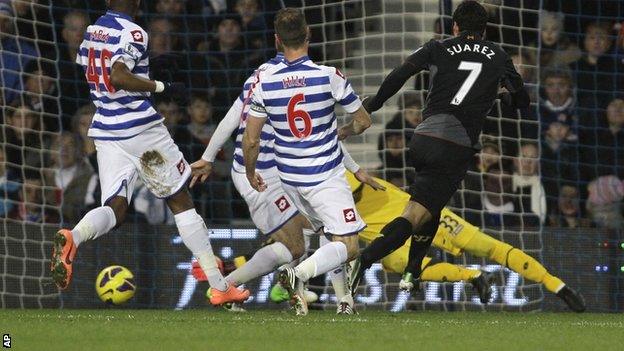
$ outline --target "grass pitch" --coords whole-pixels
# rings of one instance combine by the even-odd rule
[[[286,311],[251,311],[240,315],[211,309],[184,311],[137,310],[0,310],[0,334],[10,334],[13,350],[276,350],[347,350],[351,351],[374,350],[530,350],[624,350],[624,317],[617,314],[525,313],[471,313],[415,312],[394,314],[378,311],[364,311],[358,316],[336,316],[330,311],[311,311],[307,317],[299,318]]]

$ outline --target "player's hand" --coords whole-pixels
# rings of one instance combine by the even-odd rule
[[[252,188],[259,192],[264,192],[267,188],[267,186],[262,177],[257,173],[256,173],[252,175],[247,174],[247,177]]]
[[[178,104],[183,105],[185,104],[188,98],[186,88],[184,83],[178,82],[163,82],[165,87],[162,94],[167,96],[175,100]]]
[[[348,126],[344,126],[338,129],[337,137],[338,135],[338,140],[341,141],[345,140],[347,138],[352,135],[352,130]]]
[[[386,190],[385,186],[384,186],[379,183],[367,172],[363,169],[361,168],[354,174],[357,180],[372,187],[375,190],[380,190],[384,191]]]
[[[191,178],[190,186],[192,188],[198,180],[200,183],[204,183],[212,173],[213,163],[202,159],[201,159],[191,164],[192,180]]]

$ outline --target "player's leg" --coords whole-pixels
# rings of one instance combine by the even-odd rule
[[[228,302],[241,302],[248,298],[250,292],[246,290],[240,290],[228,284],[217,267],[216,259],[213,253],[209,238],[209,232],[203,219],[196,211],[190,194],[187,189],[187,183],[191,174],[190,167],[173,141],[169,133],[164,125],[159,125],[145,131],[135,138],[120,142],[124,151],[128,153],[147,188],[157,197],[165,199],[169,208],[173,213],[178,231],[185,245],[193,254],[207,277],[211,287],[207,294],[211,303],[216,305]]]
[[[566,285],[562,280],[548,272],[546,268],[535,259],[521,250],[501,241],[495,239],[479,230],[473,237],[464,247],[465,251],[479,257],[486,257],[518,273],[524,278],[543,284],[546,289],[561,298],[573,311],[580,312],[585,311],[585,304],[582,297],[574,290]]]
[[[357,255],[358,251],[358,242],[357,235],[365,226],[357,212],[350,189],[343,174],[338,174],[315,187],[302,189],[286,185],[284,187],[299,210],[308,218],[315,229],[323,226],[327,235],[331,237],[331,242],[322,246],[311,255],[293,269],[286,269],[281,271],[279,276],[281,284],[289,290],[291,297],[301,301],[303,293],[303,283],[314,277],[328,272],[340,266]],[[296,305],[298,314],[307,314],[307,306]]]
[[[281,228],[271,235],[274,242],[259,249],[255,253],[245,264],[231,273],[226,278],[227,281],[237,286],[251,280],[271,272],[282,265],[286,264],[302,256],[304,252],[304,242],[302,228],[308,222],[301,214],[297,214],[291,219],[287,221]]]
[[[422,259],[430,246],[439,224],[440,212],[455,192],[465,175],[474,154],[474,150],[434,138],[415,134],[410,142],[409,155],[412,166],[416,169],[416,174],[410,188],[410,199],[401,216],[396,218],[382,229],[383,236],[377,239],[363,250],[354,270],[352,282],[352,291],[355,291],[364,272],[373,263],[401,246],[410,235],[414,234],[409,254],[414,256],[413,270],[419,271]]]
[[[53,279],[59,288],[66,289],[70,284],[73,271],[73,261],[79,245],[86,241],[95,239],[107,233],[115,227],[123,223],[137,176],[135,166],[123,151],[119,149],[118,144],[113,141],[96,141],[95,145],[98,152],[98,164],[101,170],[100,175],[101,198],[102,206],[93,209],[84,216],[72,230],[62,229],[57,232],[53,241],[53,252],[51,262],[51,270]]]
[[[337,301],[337,314],[355,314],[354,305],[354,301],[350,291],[349,276],[349,263],[344,263],[338,267],[327,272],[327,274],[330,279]],[[321,235],[319,239],[319,246],[327,245],[331,242],[325,235]]]
[[[267,174],[263,176],[268,188],[262,192],[258,192],[251,187],[245,175],[232,170],[231,174],[234,185],[248,205],[252,221],[263,234],[270,237],[272,242],[256,251],[249,261],[238,268],[225,278],[234,285],[239,285],[268,273],[279,267],[303,256],[305,245],[303,235],[303,228],[308,225],[307,220],[299,213],[294,205],[282,188],[282,183],[277,174]]]

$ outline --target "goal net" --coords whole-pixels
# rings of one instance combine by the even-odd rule
[[[0,63],[0,98],[2,105],[0,112],[0,232],[0,307],[53,307],[58,305],[59,295],[48,274],[49,264],[51,229],[56,228],[61,216],[62,193],[55,183],[55,176],[62,163],[59,138],[60,131],[58,70],[56,64],[55,37],[51,20],[51,7],[48,1],[1,1],[0,6],[0,31],[2,63]]]
[[[99,307],[93,287],[98,271],[112,264],[126,265],[135,275],[139,291],[128,307],[189,308],[205,306],[205,286],[190,275],[191,255],[181,242],[165,202],[154,197],[138,182],[125,226],[80,247],[72,288],[59,295],[48,273],[51,236],[61,225],[70,227],[99,202],[98,171],[93,144],[84,136],[94,112],[82,69],[72,62],[85,29],[106,11],[105,1],[0,0],[0,17],[3,61],[0,72],[3,102],[0,141],[0,258],[2,262],[0,299],[3,307]],[[617,295],[623,285],[622,233],[586,212],[589,184],[600,189],[621,189],[614,177],[596,181],[600,175],[624,178],[618,144],[598,145],[598,134],[592,139],[572,131],[565,134],[566,143],[578,135],[577,157],[562,159],[560,153],[549,153],[544,135],[554,120],[564,127],[577,128],[576,122],[602,119],[620,87],[597,84],[621,74],[621,38],[616,43],[613,26],[624,10],[612,1],[597,1],[599,10],[582,8],[580,1],[483,0],[489,15],[487,39],[501,44],[512,57],[532,96],[532,107],[518,111],[497,100],[485,123],[481,150],[448,208],[497,240],[501,240],[542,261],[550,272],[584,293],[592,309],[607,311],[622,310]],[[432,38],[441,39],[452,35],[452,13],[459,0],[292,0],[270,1],[244,0],[144,0],[136,20],[150,35],[150,71],[153,79],[184,82],[190,89],[187,103],[154,97],[155,108],[166,118],[166,126],[189,162],[199,158],[218,123],[240,91],[241,84],[254,68],[274,55],[272,23],[275,12],[285,6],[302,8],[312,31],[310,57],[317,62],[341,68],[360,96],[373,95],[386,75],[416,49]],[[560,308],[561,304],[538,283],[532,281],[494,261],[467,252],[455,257],[441,250],[431,251],[434,262],[443,261],[486,272],[494,285],[489,305],[482,305],[471,285],[465,282],[425,282],[420,291],[409,295],[398,290],[399,275],[384,272],[380,264],[373,265],[355,299],[361,308],[382,308],[388,310],[532,310]],[[427,71],[410,79],[402,90],[373,115],[374,125],[362,135],[348,140],[347,146],[357,162],[371,173],[405,189],[415,172],[407,164],[404,152],[414,127],[419,123],[429,81]],[[233,141],[218,156],[211,181],[191,190],[198,210],[210,225],[215,253],[227,261],[249,252],[264,240],[251,223],[246,205],[229,181]],[[604,75],[590,67],[575,66],[586,39],[585,25],[598,19],[611,44],[604,56],[613,59],[614,72]],[[547,99],[547,87],[565,90],[567,75],[572,76],[571,99],[579,102],[575,114],[547,113],[546,106],[562,112]],[[254,294],[248,306],[266,308],[273,279],[272,274],[247,284]],[[328,279],[321,277],[310,282],[310,288],[321,296],[313,308],[333,309],[335,300]],[[553,22],[562,44],[570,45],[570,57],[551,50],[554,44],[544,44],[542,32]],[[612,197],[593,197],[603,211]],[[593,151],[599,147],[612,153],[610,160]],[[338,124],[344,123],[346,115],[339,111]],[[548,60],[563,60],[556,65],[544,65]],[[597,126],[583,125],[588,131],[599,131]],[[546,74],[555,81],[544,84]],[[566,224],[578,224],[574,230]]]

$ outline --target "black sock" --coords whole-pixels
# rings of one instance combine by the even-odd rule
[[[376,239],[366,248],[362,252],[360,258],[363,267],[368,268],[375,262],[386,256],[403,245],[407,239],[411,236],[413,230],[412,225],[408,220],[402,217],[397,217],[385,226],[381,231],[382,236]]]
[[[439,217],[435,218],[422,225],[418,232],[412,236],[409,253],[409,258],[406,271],[412,273],[416,277],[420,276],[422,261],[430,247],[439,225]]]

